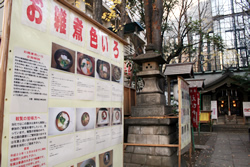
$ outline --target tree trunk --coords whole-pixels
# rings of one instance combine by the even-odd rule
[[[202,43],[202,35],[201,30],[202,32],[201,27],[201,19],[200,4],[200,0],[198,0],[198,9],[199,23],[199,37],[198,52],[198,61],[197,59],[198,63],[198,72],[201,72],[201,57]]]
[[[190,34],[191,33],[187,32],[187,36],[188,46],[188,57],[190,63],[191,61],[191,50],[190,45],[191,43]],[[188,21],[187,12],[185,12],[185,23],[188,24]]]
[[[125,12],[126,4],[126,0],[122,0],[121,4],[119,5],[120,13],[120,24],[118,25],[121,25],[121,30],[120,28],[117,34],[119,36],[122,38],[124,37],[124,25],[126,21],[126,10]]]
[[[151,21],[152,17],[151,19],[152,15],[152,0],[146,0],[144,1],[145,17],[146,33],[147,44],[152,44],[152,19]]]
[[[102,18],[101,20],[102,14],[102,0],[94,0],[93,3],[93,19],[100,23],[101,25],[102,23]]]
[[[154,0],[153,6],[152,21],[152,41],[156,50],[160,53],[162,53],[162,48],[161,31],[161,26],[163,14],[163,0]]]

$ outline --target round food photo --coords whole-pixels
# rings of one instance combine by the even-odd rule
[[[77,164],[77,167],[96,167],[95,158],[91,159],[89,159]]]
[[[62,111],[59,113],[58,114],[55,121],[56,126],[59,131],[63,131],[64,130],[68,127],[70,122],[70,118],[68,113],[64,111]]]
[[[113,150],[111,150],[104,153],[100,154],[99,155],[99,167],[112,167],[113,165]]]
[[[95,75],[95,58],[92,57],[79,52],[77,54],[77,73],[80,74],[87,76],[89,76],[94,77]]]
[[[92,129],[94,129],[96,122],[96,108],[76,108],[76,131],[82,131]]]
[[[90,120],[90,117],[88,113],[86,112],[85,111],[82,115],[81,120],[83,126],[87,126]]]
[[[98,61],[97,59],[97,65],[96,69],[97,73],[97,78],[98,78],[106,80],[110,80],[110,64],[107,62],[103,61],[99,59]]]
[[[75,72],[75,51],[72,50],[57,44],[53,43],[52,44],[52,50],[51,63],[51,67],[56,69],[65,71],[73,73]]]
[[[112,111],[112,125],[117,125],[122,123],[121,120],[122,115],[121,112],[122,111],[121,108],[113,108]]]
[[[75,109],[73,108],[49,108],[49,117],[48,134],[49,136],[54,135],[64,134],[74,132],[75,118]]]
[[[112,65],[112,81],[120,83],[122,83],[122,68],[114,65]]]
[[[110,125],[110,109],[108,108],[97,108],[96,110],[97,114],[96,112],[97,118],[97,123],[96,121],[97,127],[107,126]]]

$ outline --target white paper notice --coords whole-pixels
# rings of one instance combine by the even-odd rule
[[[122,102],[123,98],[123,85],[115,83],[112,83],[112,94],[111,98],[112,96],[112,101]]]
[[[74,98],[75,80],[75,79],[74,75],[60,72],[51,71],[50,82],[50,97],[53,98],[70,99]]]
[[[89,154],[90,153],[95,152],[95,131],[93,130],[89,131],[86,131],[79,133],[76,134],[76,153],[77,157],[78,157]]]
[[[87,24],[87,30],[86,32],[87,42],[86,46],[87,44],[87,49],[89,49],[89,50],[94,52],[99,53],[100,49],[100,41],[99,30],[94,26],[90,24]]]
[[[112,145],[114,145],[121,144],[123,141],[123,126],[121,125],[117,126],[114,126],[111,128],[112,142],[111,141]]]
[[[51,18],[51,31],[52,35],[53,35],[57,36],[66,40],[68,39],[69,29],[69,11],[61,6],[54,2],[52,2]]]
[[[76,97],[77,99],[84,100],[94,100],[95,94],[95,80],[87,77],[78,77],[77,80]]]
[[[111,146],[111,128],[102,128],[104,129],[100,129],[96,130],[96,151],[98,151],[106,148]]]
[[[73,134],[71,135],[66,135],[57,137],[49,138],[48,141],[48,164],[50,167],[72,159],[75,158],[74,145],[74,136]]]
[[[111,99],[111,86],[110,82],[100,81],[97,80],[96,95],[96,100],[99,101],[110,101]]]
[[[86,30],[86,25],[84,21],[85,20],[82,20],[79,16],[72,13],[70,15],[70,24],[69,31],[70,29],[69,39],[70,41],[82,47],[84,46],[84,39],[86,38],[84,33]]]
[[[49,56],[45,55],[20,48],[15,48],[14,53],[13,74],[12,95],[12,99],[11,112],[47,112],[48,96],[48,80]]]
[[[34,3],[33,1],[29,1],[25,0],[27,1],[23,1],[22,10],[22,23],[33,28],[35,28],[39,30],[44,32],[46,31],[47,13],[48,12],[47,1],[40,1],[40,4],[38,1]]]
[[[244,116],[250,116],[250,102],[243,102],[243,108]]]
[[[47,120],[47,116],[44,114],[25,114],[20,115],[10,115],[10,134],[8,164],[8,166],[46,166],[47,156]]]
[[[100,37],[101,52],[101,55],[107,57],[111,54],[110,53],[109,50],[110,52],[109,36],[101,31],[99,31]]]
[[[212,115],[212,119],[217,119],[217,101],[211,101],[211,105]]]
[[[112,52],[113,50],[112,55],[113,60],[117,61],[115,62],[120,62],[122,54],[122,52],[120,48],[120,44],[117,40],[113,39],[111,40],[112,42],[111,47],[112,45]]]

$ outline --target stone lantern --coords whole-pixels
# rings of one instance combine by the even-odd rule
[[[128,129],[128,135],[127,142],[133,145],[127,146],[124,155],[124,167],[150,166],[167,167],[174,167],[177,163],[177,153],[176,155],[177,148],[173,147],[161,147],[156,145],[167,145],[172,144],[177,142],[176,124],[179,120],[175,118],[172,119],[163,117],[172,111],[167,109],[164,93],[163,86],[160,86],[160,80],[164,80],[164,75],[160,72],[159,68],[159,64],[165,63],[165,61],[160,54],[156,54],[151,45],[147,47],[147,52],[133,59],[133,61],[142,66],[142,71],[136,74],[144,80],[144,86],[142,90],[137,94],[137,106],[132,107],[131,115],[132,116],[125,120],[125,124]],[[164,118],[162,119],[157,119],[159,117]]]
[[[154,46],[150,45],[148,46],[147,47],[147,52],[146,54],[142,54],[133,59],[134,62],[140,65],[142,65],[142,71],[137,73],[137,76],[142,78],[144,82],[144,86],[142,90],[138,93],[137,98],[137,106],[133,107],[132,108],[131,116],[135,117],[154,116],[162,116],[167,114],[166,107],[166,99],[164,93],[164,88],[163,84],[160,83],[164,80],[164,76],[159,69],[159,65],[165,63],[165,61],[161,55],[155,52],[154,53],[153,47]]]

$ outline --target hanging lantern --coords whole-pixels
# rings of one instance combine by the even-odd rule
[[[124,61],[124,75],[128,77],[132,75],[132,62],[128,61]]]

